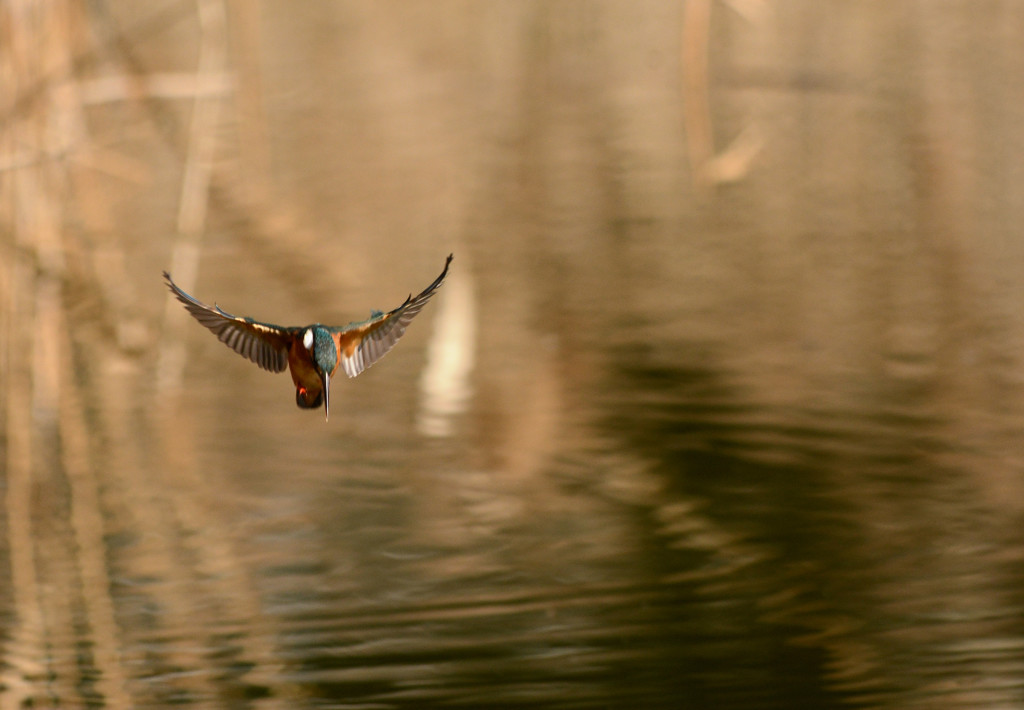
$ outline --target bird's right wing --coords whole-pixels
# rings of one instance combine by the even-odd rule
[[[292,334],[290,329],[255,321],[250,318],[237,317],[225,312],[215,305],[211,307],[197,300],[179,288],[173,281],[170,274],[165,271],[163,275],[169,288],[192,316],[202,325],[211,331],[226,345],[264,369],[273,372],[281,372],[288,368],[288,348]]]

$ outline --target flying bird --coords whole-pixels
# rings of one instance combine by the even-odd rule
[[[216,335],[220,341],[265,370],[279,372],[289,369],[296,388],[296,403],[302,409],[316,409],[323,403],[326,420],[329,416],[329,382],[339,367],[350,377],[355,377],[383,357],[403,335],[410,322],[419,313],[445,280],[453,255],[448,255],[441,275],[417,296],[410,295],[402,305],[386,313],[374,311],[368,320],[341,326],[327,326],[317,323],[301,327],[284,327],[229,314],[216,305],[212,307],[201,302],[179,288],[167,271],[162,274],[169,289],[197,321]]]

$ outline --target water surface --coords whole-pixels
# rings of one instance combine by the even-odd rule
[[[9,45],[0,60],[29,73],[2,130],[47,158],[30,163],[6,147],[0,288],[4,453],[0,550],[0,707],[465,708],[1006,708],[1024,703],[1024,560],[1020,540],[1024,494],[1024,347],[1020,171],[1021,10],[994,4],[785,3],[429,2],[396,5],[348,2],[298,9],[293,3],[169,8],[152,17],[133,5],[64,16],[56,25],[90,48],[74,57],[23,27],[38,55],[69,60],[38,66]],[[358,379],[334,381],[331,418],[296,408],[289,378],[263,372],[227,350],[168,299],[159,271],[170,267],[186,289],[230,311],[281,324],[344,323],[396,305],[432,279],[453,251],[452,277],[391,354]],[[92,80],[119,74],[162,77],[146,99]],[[55,66],[67,69],[77,92],[47,104]],[[53,133],[73,137],[56,160]]]

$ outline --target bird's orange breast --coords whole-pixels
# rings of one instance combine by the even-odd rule
[[[305,348],[300,340],[296,339],[290,344],[288,355],[288,363],[291,376],[297,388],[304,388],[313,394],[311,401],[322,388],[321,380],[316,370],[309,352]]]

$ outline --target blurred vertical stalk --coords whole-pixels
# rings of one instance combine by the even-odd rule
[[[65,226],[71,221],[88,234],[90,209],[104,211],[104,202],[85,206],[72,186],[71,161],[90,149],[76,58],[96,51],[76,46],[97,36],[84,22],[87,4],[14,1],[0,4],[0,149],[0,385],[7,396],[0,408],[3,520],[10,592],[0,613],[11,619],[0,649],[0,707],[99,705],[123,709],[137,704],[131,693],[159,693],[132,677],[154,669],[188,669],[166,683],[187,696],[213,697],[218,691],[207,650],[221,648],[225,624],[254,622],[243,654],[254,659],[248,679],[267,688],[278,672],[272,630],[260,627],[261,599],[209,502],[214,499],[191,459],[189,431],[169,422],[154,448],[138,394],[145,375],[102,329],[72,312],[80,294],[115,294],[102,309],[120,324],[125,306],[124,268],[105,270],[93,244],[86,244]],[[225,8],[222,0],[198,0],[201,47],[172,264],[180,281],[194,283],[201,237],[205,226],[227,51]],[[160,612],[159,631],[120,623],[114,577],[175,581],[151,587],[148,598]],[[165,347],[161,357],[164,387],[175,391],[184,358]],[[153,646],[154,633],[173,638],[185,628],[201,637]],[[105,102],[117,98],[109,86],[132,85],[129,81],[100,81]],[[133,545],[114,550],[107,537],[119,533],[133,538]],[[126,243],[115,239],[109,248],[118,253]],[[170,333],[171,349],[182,339]],[[124,101],[140,100],[126,90]],[[93,259],[65,257],[93,253]],[[137,660],[148,653],[145,668]]]
[[[128,708],[133,706],[120,653],[122,641],[117,623],[111,589],[111,581],[105,557],[105,525],[102,512],[96,462],[91,452],[85,402],[78,386],[69,324],[66,313],[58,311],[59,318],[48,337],[52,336],[57,354],[61,397],[59,403],[61,462],[70,490],[70,521],[75,543],[74,562],[82,589],[82,598],[91,633],[93,664],[100,672],[95,682],[97,691],[111,708]]]
[[[11,28],[0,46],[0,78],[4,83],[2,113],[7,119],[2,127],[3,162],[12,167],[2,174],[3,218],[8,232],[5,306],[5,431],[7,444],[4,505],[7,524],[11,592],[13,607],[12,626],[2,660],[3,685],[8,690],[0,696],[3,707],[20,707],[48,696],[46,677],[54,674],[46,647],[46,628],[33,514],[37,472],[41,467],[42,424],[52,424],[53,404],[59,394],[52,367],[53,350],[43,341],[59,301],[62,264],[57,246],[59,204],[54,204],[47,190],[45,160],[47,117],[46,96],[16,108],[18,98],[44,80],[54,63],[54,41],[46,41],[48,15],[60,9],[13,0],[1,8],[0,23]]]
[[[690,164],[692,168],[696,186],[701,189],[707,188],[709,183],[706,167],[713,153],[711,118],[708,80],[711,0],[688,0],[685,4],[682,31],[682,59],[684,106],[684,117]]]
[[[5,409],[6,461],[4,501],[12,603],[12,624],[2,661],[2,681],[7,691],[0,695],[2,707],[19,707],[43,697],[42,680],[49,674],[42,603],[40,596],[33,519],[34,471],[36,467],[33,425],[38,395],[47,391],[46,369],[35,356],[40,345],[36,323],[38,308],[50,308],[52,285],[40,281],[36,269],[46,264],[47,247],[52,241],[52,224],[39,204],[37,155],[42,111],[35,101],[23,112],[14,113],[17,98],[37,81],[44,70],[38,61],[36,41],[41,18],[31,2],[12,1],[0,10],[5,16],[0,23],[11,26],[6,41],[0,44],[0,79],[4,82],[2,114],[9,117],[2,127],[3,162],[13,167],[3,173],[3,216],[9,232],[5,273],[5,389],[7,405]]]
[[[222,97],[215,95],[210,98],[197,90],[194,100],[177,223],[177,236],[172,253],[171,270],[177,282],[188,291],[193,291],[198,271],[199,247],[206,224],[211,176]],[[201,39],[200,51],[196,75],[197,86],[212,80],[225,70],[227,57],[226,12],[222,0],[197,0]],[[184,344],[181,336],[182,312],[169,297],[165,307],[163,335],[157,372],[157,388],[161,399],[178,390],[184,367]]]
[[[31,366],[32,358],[32,293],[34,289],[34,269],[30,259],[21,250],[24,232],[15,232],[10,259],[2,259],[4,294],[4,387],[7,405],[4,412],[6,445],[4,502],[13,618],[0,666],[0,679],[7,692],[0,693],[0,708],[19,708],[34,696],[31,679],[42,678],[45,670],[41,611],[36,593],[37,586],[31,518],[32,502],[32,423],[27,415],[32,396]],[[11,198],[11,185],[5,185],[5,203]],[[4,148],[9,148],[12,142],[5,131]]]
[[[192,459],[191,433],[172,416],[165,416],[160,432],[161,469],[174,477],[174,484],[150,489],[167,511],[169,525],[177,528],[177,534],[166,534],[165,539],[180,538],[180,552],[190,559],[190,567],[159,575],[176,580],[191,575],[213,590],[205,600],[206,608],[180,616],[183,624],[214,612],[207,621],[210,628],[229,619],[244,620],[247,629],[244,656],[253,660],[246,678],[252,683],[270,685],[282,670],[272,641],[274,633],[260,623],[264,615],[256,584],[246,566],[240,563],[229,535],[207,503],[217,496]],[[226,8],[223,0],[197,0],[200,34],[200,53],[196,75],[196,90],[190,124],[171,268],[177,282],[187,290],[193,290],[198,273],[201,243],[206,226],[217,141],[225,97],[218,93],[207,94],[200,89],[228,73],[228,45]],[[166,415],[174,411],[185,364],[183,325],[189,320],[175,299],[167,297],[157,373],[157,392],[161,401],[172,404],[162,412]],[[235,3],[234,7],[247,26],[241,31],[246,50],[256,52],[258,18],[250,3]],[[242,160],[247,184],[265,188],[252,173],[267,174],[256,155]],[[261,102],[252,93],[260,91],[259,84],[244,80],[238,82],[247,92],[235,105],[240,111],[242,104],[251,108]],[[266,142],[258,128],[255,135],[242,135],[243,153],[247,152],[246,138],[260,143],[254,150],[262,150]],[[191,600],[165,598],[164,602],[181,613]],[[200,661],[182,658],[179,667],[200,667]],[[271,699],[263,704],[268,707],[283,707],[288,705]],[[241,121],[237,123],[250,126],[263,121]]]
[[[7,396],[3,425],[7,441],[4,482],[13,624],[3,656],[1,708],[83,701],[82,678],[93,677],[93,686],[111,707],[130,707],[123,674],[117,659],[118,637],[103,553],[103,524],[86,431],[82,397],[72,363],[71,317],[65,310],[64,284],[67,279],[65,213],[69,192],[68,161],[86,134],[72,61],[82,21],[79,4],[12,1],[0,7],[0,22],[8,29],[0,46],[0,79],[7,102],[0,104],[0,162],[7,167],[0,176],[0,221],[8,235],[3,263],[3,382]],[[59,515],[63,482],[70,483],[71,525]],[[91,659],[77,654],[82,628],[88,628]]]
[[[244,0],[228,0],[228,6],[232,20],[230,24],[230,45],[236,47],[234,60],[241,69],[235,74],[236,88],[234,95],[234,105],[237,116],[238,144],[241,148],[237,153],[239,181],[245,189],[248,199],[263,205],[271,194],[269,140],[264,109],[265,99],[259,62],[262,43],[261,26],[262,21],[260,4]]]
[[[699,190],[707,190],[716,184],[739,181],[747,175],[753,162],[763,147],[762,133],[752,121],[735,137],[725,149],[716,153],[711,105],[710,60],[711,25],[711,0],[687,0],[683,7],[682,43],[683,113],[689,156],[695,187]],[[730,0],[727,4],[751,22],[762,21],[768,11],[764,0]]]

